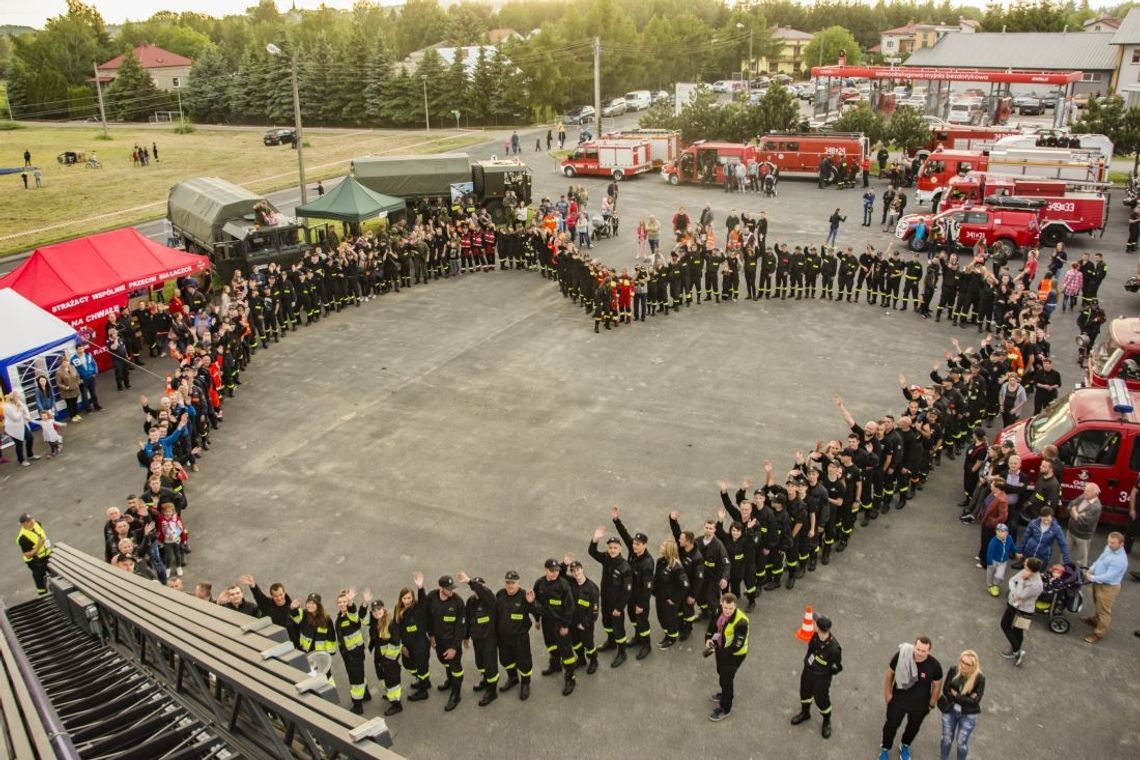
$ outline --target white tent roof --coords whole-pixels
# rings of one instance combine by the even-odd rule
[[[18,360],[37,353],[42,349],[58,345],[76,337],[76,332],[70,325],[42,309],[12,289],[0,289],[0,325],[5,326],[0,332],[0,362],[8,363],[14,359]]]

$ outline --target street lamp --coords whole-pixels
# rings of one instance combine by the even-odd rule
[[[752,75],[754,66],[753,57],[753,28],[751,24],[748,25],[749,35],[749,50],[748,67],[749,79]],[[740,22],[736,22],[736,28],[741,29],[745,28],[744,24]]]
[[[450,111],[456,120],[456,130],[458,131],[460,127],[460,118],[461,112],[457,109]]]
[[[425,131],[430,132],[430,123],[428,103],[427,89],[426,87],[427,79],[426,75],[420,75],[423,83],[424,108],[425,116]]]
[[[296,58],[295,54],[291,54],[290,59],[293,106],[295,126],[295,140],[294,144],[297,150],[299,171],[301,205],[305,205],[307,201],[307,191],[303,147],[303,132],[299,99]],[[266,47],[266,51],[273,56],[283,56],[283,51],[276,45],[270,42]]]

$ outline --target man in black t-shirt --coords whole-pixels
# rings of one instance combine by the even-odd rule
[[[886,673],[884,685],[884,696],[887,707],[879,760],[888,760],[896,733],[905,718],[907,724],[902,734],[899,760],[910,760],[910,745],[914,740],[925,717],[936,704],[940,691],[943,672],[941,665],[930,653],[932,648],[931,640],[925,636],[919,636],[913,645],[903,644],[892,658]]]

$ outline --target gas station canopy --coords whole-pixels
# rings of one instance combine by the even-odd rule
[[[811,67],[811,75],[816,78],[853,78],[937,81],[976,82],[1009,84],[1037,84],[1061,86],[1080,81],[1083,75],[1082,71],[1056,72],[1043,72],[1039,71],[955,68],[889,67],[836,65]]]

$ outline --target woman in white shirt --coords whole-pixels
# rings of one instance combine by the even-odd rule
[[[4,432],[14,441],[17,459],[21,466],[30,466],[31,461],[40,459],[39,455],[35,455],[33,450],[34,440],[31,424],[31,416],[22,395],[19,391],[12,391],[3,401]]]

